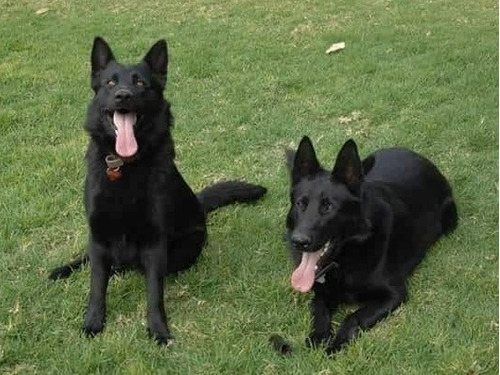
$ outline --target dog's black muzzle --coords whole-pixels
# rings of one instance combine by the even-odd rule
[[[296,250],[304,251],[308,251],[309,250],[311,246],[312,238],[309,236],[305,234],[300,232],[294,231],[291,235],[290,240],[293,246]]]
[[[123,107],[129,106],[132,99],[133,95],[132,91],[129,90],[124,88],[120,88],[115,92],[114,96],[115,100],[115,104],[118,106],[125,106]]]

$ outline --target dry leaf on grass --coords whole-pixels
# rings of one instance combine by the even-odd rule
[[[37,14],[35,15],[41,15],[47,13],[49,10],[49,8],[42,8],[38,9],[35,13]]]
[[[335,43],[330,46],[326,51],[326,54],[328,54],[339,51],[345,48],[345,42],[338,42],[340,43]]]

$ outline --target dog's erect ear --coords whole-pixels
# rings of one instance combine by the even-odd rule
[[[349,139],[343,146],[339,152],[332,172],[333,178],[345,184],[346,184],[349,189],[356,192],[359,191],[363,173],[361,161],[359,156],[356,144],[352,139]]]
[[[305,176],[312,175],[320,171],[321,167],[319,162],[316,156],[311,140],[305,135],[300,142],[299,146],[295,155],[292,170],[292,181],[295,183],[301,178]]]
[[[91,55],[91,62],[92,72],[97,73],[105,68],[110,61],[115,60],[114,56],[109,46],[105,40],[100,37],[96,37],[94,40]]]
[[[91,55],[91,85],[94,90],[97,91],[99,87],[100,83],[100,72],[107,66],[109,62],[115,60],[114,56],[109,46],[103,38],[99,37],[95,37],[93,44]]]
[[[162,88],[165,88],[167,75],[168,55],[167,44],[165,40],[161,39],[152,46],[145,56],[143,60],[150,68],[152,72],[154,77],[158,82]]]

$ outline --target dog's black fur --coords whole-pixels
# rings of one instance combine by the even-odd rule
[[[302,292],[313,290],[314,294],[311,304],[312,330],[306,341],[308,346],[325,345],[328,353],[334,353],[364,330],[370,328],[397,308],[407,297],[407,280],[432,244],[442,236],[453,231],[457,225],[457,211],[449,184],[436,167],[427,159],[410,150],[397,148],[379,150],[361,161],[354,141],[348,140],[339,152],[333,170],[328,172],[319,163],[312,144],[308,137],[303,137],[296,153],[288,152],[288,161],[291,172],[291,205],[286,222],[289,244],[296,269],[292,276],[292,286]],[[331,327],[332,316],[341,303],[355,303],[361,307],[346,317],[334,336]],[[321,251],[326,251],[320,258]],[[306,266],[305,260],[311,261]]]
[[[184,180],[174,164],[174,146],[170,131],[173,122],[169,104],[163,96],[166,80],[168,55],[166,42],[161,40],[154,44],[141,62],[132,66],[117,63],[108,44],[98,36],[94,41],[91,56],[91,85],[96,94],[89,105],[86,129],[90,136],[86,158],[88,171],[85,186],[85,205],[90,234],[86,255],[53,271],[49,278],[54,279],[67,277],[89,259],[91,266],[90,294],[83,327],[86,335],[93,336],[103,329],[105,320],[107,282],[113,269],[140,269],[145,274],[147,294],[147,325],[149,334],[160,344],[167,344],[170,338],[164,306],[164,276],[186,269],[195,263],[206,241],[206,213],[230,203],[252,201],[261,197],[266,191],[264,187],[237,181],[219,182],[195,195]],[[113,181],[107,177],[107,165],[105,160],[108,155],[119,155],[125,163],[118,171],[119,178]]]

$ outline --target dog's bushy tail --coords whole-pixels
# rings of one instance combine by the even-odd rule
[[[239,181],[226,181],[222,182],[219,182],[205,188],[196,195],[206,214],[221,207],[237,202],[241,203],[254,201],[262,197],[267,192],[266,188],[262,186]]]
[[[69,277],[73,272],[82,268],[89,260],[88,254],[83,254],[69,263],[62,266],[56,268],[52,270],[49,276],[49,280],[54,280],[63,279]]]

